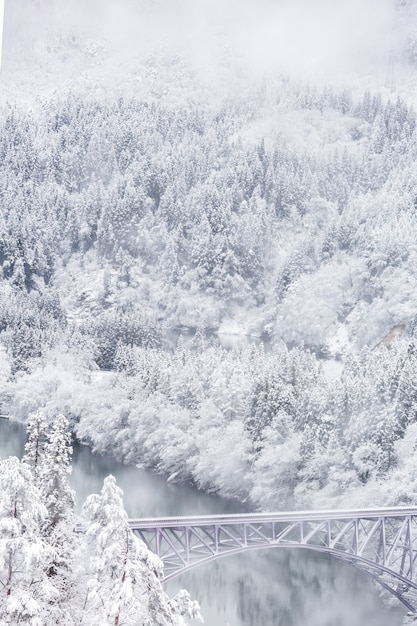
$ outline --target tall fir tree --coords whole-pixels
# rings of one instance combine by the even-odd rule
[[[25,445],[25,454],[22,460],[30,466],[35,483],[39,487],[39,478],[42,468],[47,440],[48,434],[47,436],[48,427],[44,413],[40,410],[29,416],[26,426],[27,437],[27,441]]]
[[[49,566],[53,558],[53,550],[42,535],[41,529],[47,517],[47,511],[41,500],[39,491],[35,485],[30,468],[15,457],[0,462],[0,625],[25,624],[32,626],[41,626],[56,623],[56,604],[59,594],[54,582],[47,574]]]
[[[100,495],[92,495],[87,498],[82,511],[90,519],[86,533],[90,560],[89,579],[86,587],[85,610],[82,624],[90,626],[158,626],[186,626],[182,616],[189,616],[196,620],[200,618],[198,605],[190,601],[189,595],[182,593],[171,601],[162,589],[163,566],[161,562],[129,528],[128,517],[123,505],[121,489],[117,485],[113,476],[107,476]]]

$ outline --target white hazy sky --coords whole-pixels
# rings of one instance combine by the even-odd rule
[[[162,48],[184,56],[201,72],[209,71],[212,75],[227,55],[247,74],[275,71],[300,74],[306,77],[319,75],[336,79],[342,74],[361,73],[386,64],[393,42],[402,28],[410,28],[409,24],[400,28],[393,8],[396,0],[6,0],[5,41],[5,54],[20,43],[21,50],[25,50],[27,63],[31,44],[49,41],[52,33],[63,33],[89,39],[104,38],[115,54],[131,57],[143,58]]]
[[[3,31],[3,27],[4,7],[4,0],[0,0],[0,68],[1,66],[1,61],[2,47]]]

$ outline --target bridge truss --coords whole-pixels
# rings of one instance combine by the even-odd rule
[[[392,508],[339,511],[273,513],[129,520],[130,527],[163,562],[165,569],[165,582],[198,565],[229,555],[252,550],[272,548],[302,548],[329,554],[336,559],[350,564],[371,577],[385,589],[394,595],[413,613],[417,613],[417,508]]]

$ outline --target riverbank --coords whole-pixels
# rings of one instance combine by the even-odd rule
[[[153,470],[172,482],[192,484],[201,489],[263,509],[346,508],[353,506],[389,506],[413,503],[417,490],[417,476],[414,446],[417,436],[417,426],[410,411],[404,412],[414,384],[414,359],[408,338],[399,339],[389,350],[384,347],[347,358],[340,379],[328,380],[314,354],[278,342],[266,352],[261,345],[248,345],[226,350],[200,334],[187,345],[180,341],[174,351],[141,347],[132,348],[120,363],[119,371],[99,371],[85,352],[64,347],[51,351],[28,372],[21,372],[13,379],[3,376],[1,386],[7,399],[7,412],[24,422],[29,414],[41,407],[49,419],[60,413],[67,415],[76,438],[99,453],[110,454],[121,461]],[[400,366],[403,371],[400,379],[396,373]],[[398,390],[393,398],[393,384]]]

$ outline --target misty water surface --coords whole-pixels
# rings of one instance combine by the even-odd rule
[[[350,567],[309,551],[285,550],[278,549],[253,552],[231,557],[198,567],[168,584],[167,591],[172,596],[183,586],[200,602],[206,626],[400,626],[404,611],[398,606],[389,609],[383,603],[375,586],[365,577]],[[114,474],[124,491],[126,508],[131,517],[238,512],[243,510],[240,504],[202,493],[191,487],[168,484],[163,478],[152,473],[119,463],[108,457],[94,455],[84,446],[75,446],[72,483],[76,491],[78,508],[87,494],[99,491],[104,477],[110,473]],[[0,419],[0,459],[13,455],[22,455],[26,432],[22,425]]]

